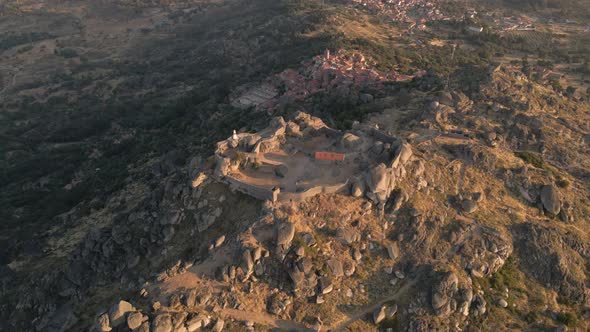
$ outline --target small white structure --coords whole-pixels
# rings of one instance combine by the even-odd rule
[[[233,130],[232,139],[236,141],[239,139],[237,135],[237,134],[236,130]]]
[[[468,32],[476,34],[483,32],[483,27],[468,26],[470,27],[467,28]]]

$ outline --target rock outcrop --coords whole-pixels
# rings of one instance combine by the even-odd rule
[[[431,293],[432,301],[432,306],[437,316],[447,316],[457,309],[457,303],[454,297],[457,295],[458,289],[458,277],[452,272],[444,272],[439,275],[439,279],[433,284]]]
[[[553,215],[558,215],[561,209],[561,200],[558,191],[554,185],[546,185],[541,188],[540,198],[544,208],[547,212]]]
[[[560,230],[553,227],[536,225],[532,223],[525,223],[514,228],[517,253],[526,258],[520,261],[527,274],[558,292],[560,296],[569,301],[584,304],[590,303],[590,290],[587,284],[588,267],[590,262],[590,246],[581,238],[574,233],[568,234],[562,234]]]

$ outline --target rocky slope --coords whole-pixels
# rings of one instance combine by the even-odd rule
[[[590,170],[590,105],[586,99],[563,95],[534,80],[515,64],[473,66],[446,77],[431,71],[402,80],[383,74],[372,54],[340,48],[331,55],[361,59],[361,70],[354,71],[336,57],[337,69],[309,65],[312,53],[288,70],[245,69],[242,77],[213,99],[201,100],[202,114],[179,119],[197,121],[198,125],[133,130],[110,123],[109,137],[99,145],[88,138],[83,144],[102,147],[130,133],[144,137],[183,128],[184,145],[169,144],[166,149],[149,152],[125,166],[125,179],[93,200],[90,194],[48,222],[28,225],[28,230],[42,224],[43,230],[23,240],[15,239],[2,257],[1,330],[74,331],[237,331],[246,330],[421,331],[586,330],[590,328]],[[377,158],[394,157],[393,172],[369,171],[350,184],[350,192],[322,194],[301,202],[274,203],[258,201],[214,180],[213,142],[230,134],[232,129],[264,128],[272,119],[268,114],[299,122],[303,111],[332,126],[368,128],[400,139],[400,149],[376,143],[370,152]],[[232,109],[232,98],[263,84],[277,84],[264,100],[273,112],[261,112],[256,107]],[[251,50],[250,55],[232,52],[223,64],[240,69],[239,58],[265,57],[262,37],[250,48],[237,45],[248,36],[238,29],[228,36],[228,49]],[[231,26],[254,26],[253,35],[274,24],[272,19],[244,23],[231,15],[232,5],[215,4]],[[299,37],[277,28],[270,35],[294,49]],[[205,63],[213,64],[207,82],[220,83],[214,54],[206,53]],[[9,208],[13,226],[30,206]],[[306,15],[289,17],[294,24],[312,28]],[[4,186],[12,192],[26,183],[5,178]],[[356,84],[358,77],[375,77],[366,84]],[[276,58],[287,51],[268,46]],[[169,77],[170,89],[179,82]],[[11,152],[22,150],[19,141]],[[96,166],[92,160],[83,169]],[[384,183],[388,193],[380,195]],[[208,35],[197,40],[214,40]]]

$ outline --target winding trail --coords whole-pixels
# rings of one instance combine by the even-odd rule
[[[363,318],[365,315],[370,314],[374,312],[384,304],[388,302],[397,300],[406,293],[417,283],[417,279],[413,279],[407,281],[398,291],[393,294],[383,298],[366,306],[351,316],[347,320],[332,328],[326,328],[326,329],[334,332],[343,331],[351,324],[356,321]]]
[[[266,313],[245,311],[234,309],[226,308],[221,310],[220,314],[224,317],[244,321],[251,321],[255,323],[284,331],[305,331],[303,332],[316,331],[296,321],[279,319],[274,316]],[[321,331],[334,331],[332,332],[344,331],[350,325],[359,319],[363,319],[366,315],[371,314],[387,302],[398,300],[403,296],[417,283],[417,279],[407,280],[402,287],[393,294],[382,298],[372,303],[365,306],[334,327],[324,326]]]
[[[303,331],[307,332],[315,330],[308,328],[304,325],[295,321],[278,319],[274,316],[266,313],[255,312],[251,312],[243,311],[235,309],[226,308],[221,311],[221,315],[226,317],[230,317],[237,320],[246,321],[252,321],[252,322],[278,329],[282,331]]]

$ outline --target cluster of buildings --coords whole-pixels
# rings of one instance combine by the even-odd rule
[[[416,30],[425,30],[427,22],[440,21],[471,22],[483,16],[473,8],[467,8],[462,15],[451,15],[445,12],[440,6],[440,1],[434,0],[349,0],[352,5],[369,11],[373,13],[379,13],[387,16],[394,21],[399,23],[406,28],[406,32],[411,33]],[[514,31],[535,31],[535,26],[530,18],[523,16],[503,17],[501,18],[495,17],[490,14],[483,14],[484,21],[493,26],[499,31],[503,32]],[[478,33],[484,30],[480,26],[474,25],[469,27],[469,32],[474,33]]]
[[[440,9],[437,1],[429,0],[351,0],[352,3],[359,7],[375,12],[387,15],[394,21],[404,24],[410,32],[413,28],[422,29],[426,28],[425,23],[432,21],[448,21],[462,19],[459,17],[453,17],[446,14]]]
[[[280,103],[304,100],[312,95],[324,92],[334,92],[346,97],[353,90],[358,91],[368,87],[378,88],[385,82],[410,80],[417,76],[421,76],[425,72],[419,72],[414,75],[402,75],[394,71],[382,72],[375,69],[371,66],[362,54],[357,52],[353,53],[341,50],[333,54],[327,49],[324,54],[313,57],[310,61],[304,62],[300,69],[288,69],[271,77],[265,82],[259,85],[243,89],[234,95],[232,102],[234,106],[245,108],[254,107],[259,110],[265,110],[271,114]]]
[[[534,31],[535,27],[531,20],[525,17],[519,16],[517,17],[505,17],[501,19],[494,19],[494,23],[498,25],[499,29],[504,32],[513,31]]]
[[[395,81],[410,80],[414,76],[401,75],[394,71],[388,72],[381,72],[373,68],[367,62],[363,54],[358,52],[352,53],[341,50],[332,55],[327,49],[323,55],[316,56],[309,62],[304,63],[302,67],[298,70],[286,70],[277,75],[275,80],[286,89],[285,95],[297,98],[303,98],[317,93],[331,90],[342,87],[352,87],[361,88],[369,86],[378,86],[386,81]]]

